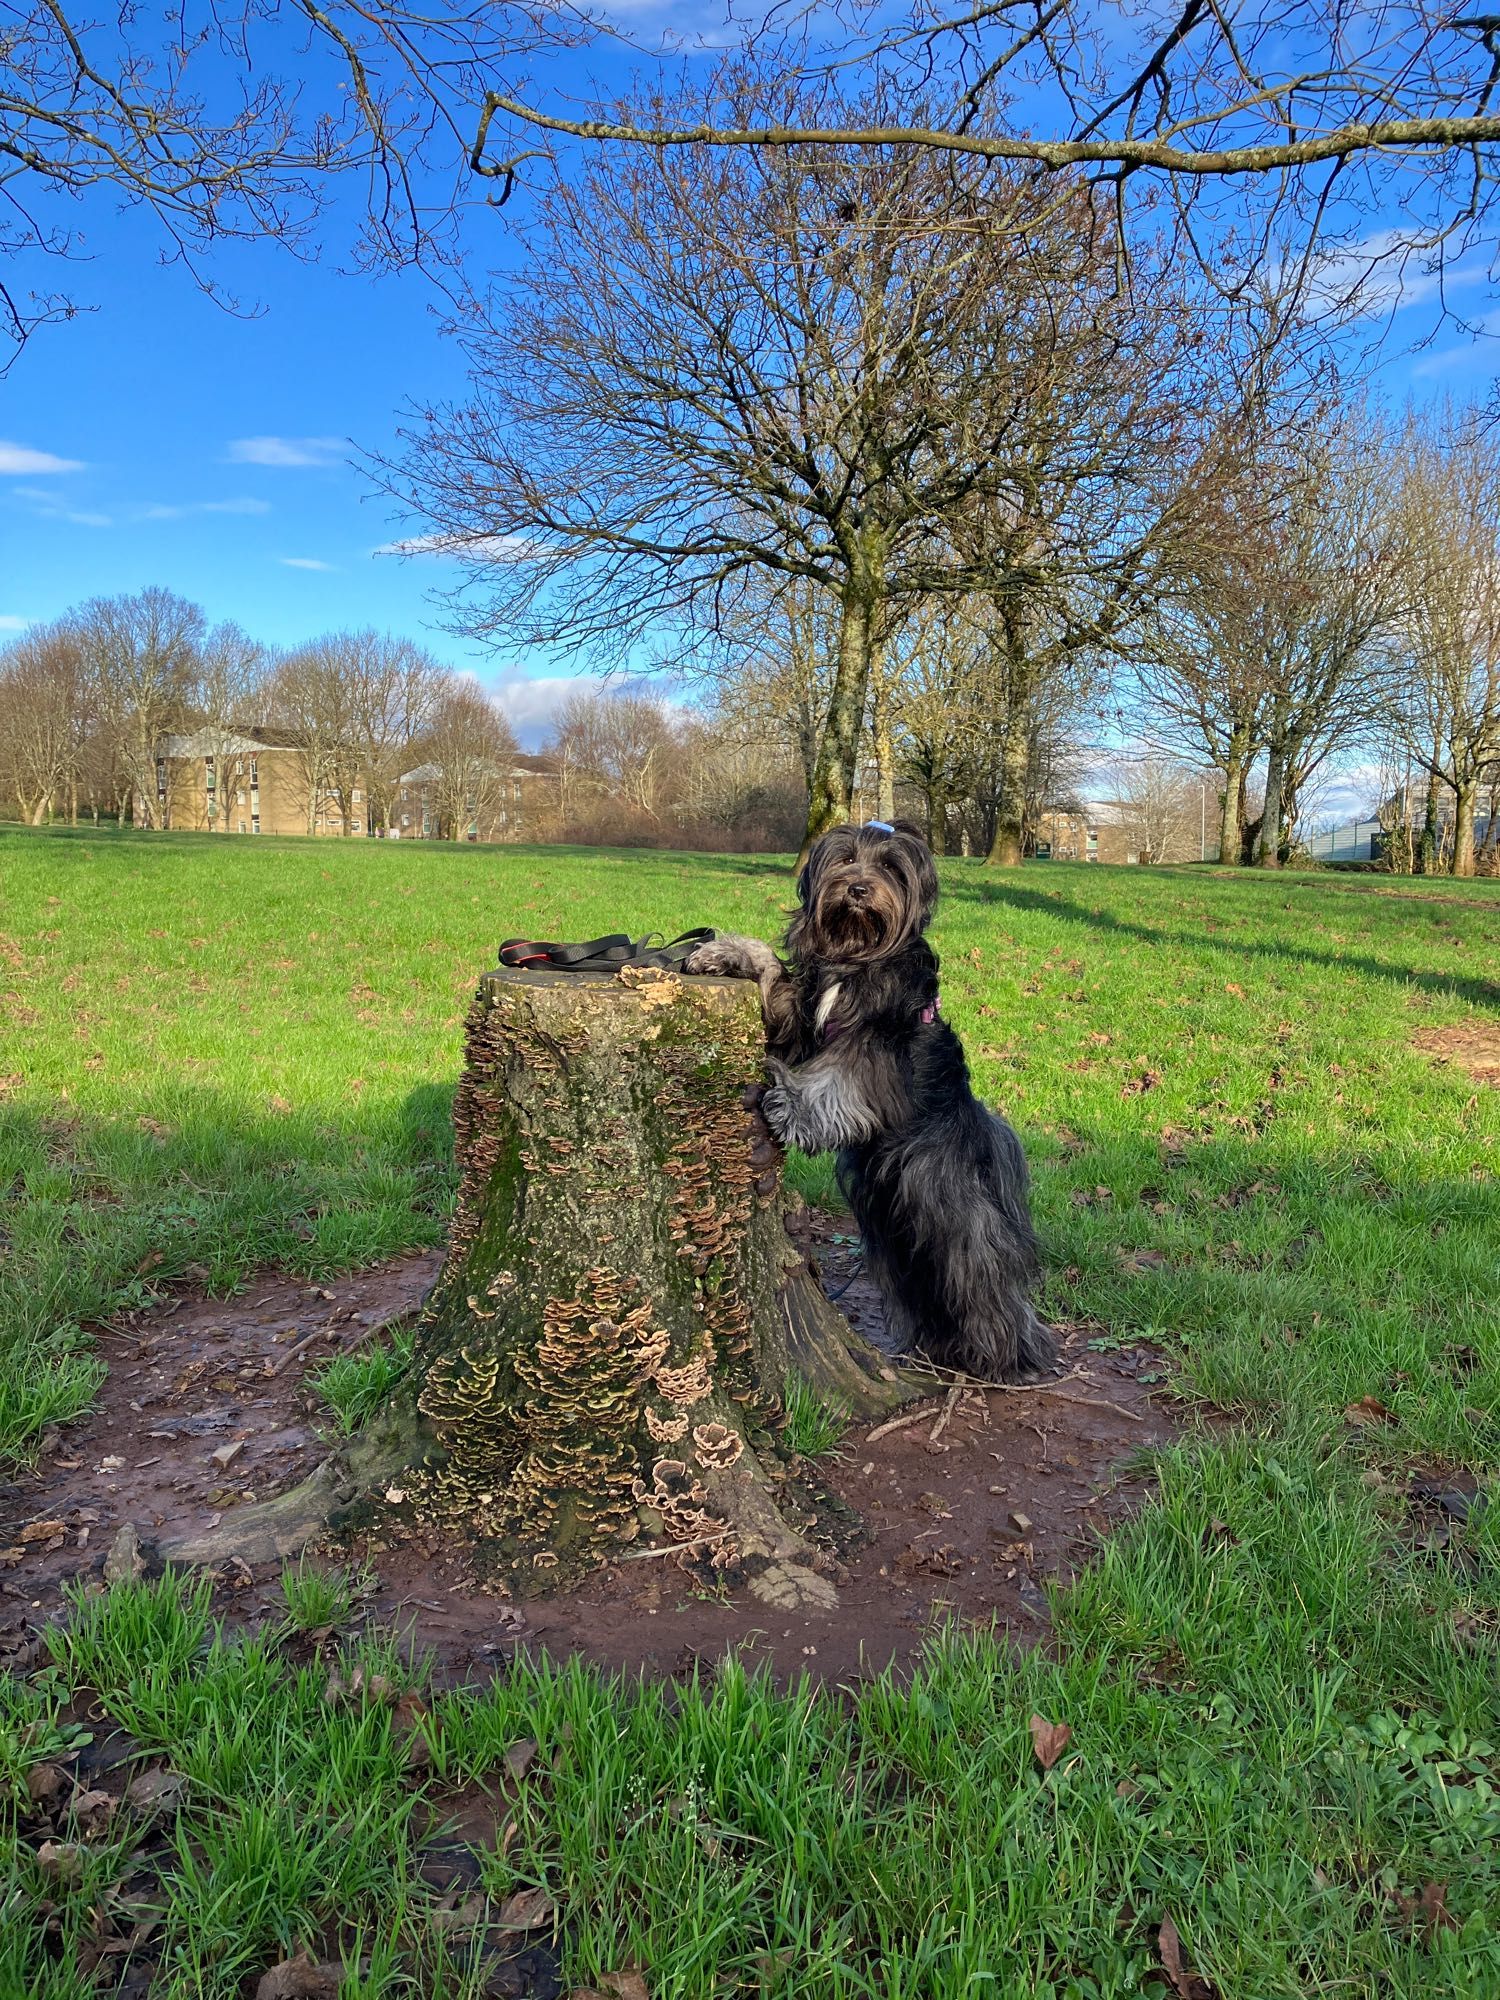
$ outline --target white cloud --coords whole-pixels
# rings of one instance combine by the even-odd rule
[[[1412,249],[1412,231],[1388,229],[1375,232],[1317,261],[1309,280],[1309,297],[1316,306],[1355,305],[1362,316],[1371,317],[1436,302],[1485,279],[1486,269],[1479,264],[1445,266],[1430,253]]]
[[[295,557],[278,559],[283,566],[305,571],[318,572],[333,572],[336,566],[328,562],[317,559]]]
[[[233,498],[228,500],[178,504],[152,503],[138,510],[138,518],[147,521],[169,521],[182,519],[197,514],[244,515],[261,516],[273,511],[271,503],[259,498]]]
[[[59,510],[53,517],[75,525],[98,528],[105,528],[113,525],[112,516],[103,513],[87,511]]]
[[[341,461],[349,447],[344,439],[333,437],[309,437],[291,438],[267,435],[231,440],[225,454],[229,463],[281,468],[324,467]]]
[[[33,621],[25,617],[7,614],[0,616],[0,632],[20,632],[26,630]]]
[[[482,536],[471,539],[439,533],[406,538],[378,546],[371,552],[375,556],[429,557],[443,559],[483,559],[498,562],[516,562],[540,557],[548,552],[546,543],[521,535]]]
[[[84,462],[64,458],[7,440],[0,440],[0,475],[60,474],[81,470]]]

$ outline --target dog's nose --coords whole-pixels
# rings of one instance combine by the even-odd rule
[[[866,901],[870,895],[869,886],[862,881],[855,881],[849,884],[847,891],[848,900],[857,904]]]

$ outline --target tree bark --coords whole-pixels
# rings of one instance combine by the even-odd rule
[[[1269,748],[1264,805],[1257,838],[1255,861],[1258,867],[1275,869],[1281,865],[1282,811],[1282,787],[1286,761],[1286,744],[1279,734],[1273,737]]]
[[[888,823],[895,819],[894,785],[895,781],[893,729],[891,711],[890,684],[881,662],[873,665],[872,739],[877,779],[876,816]]]
[[[1246,761],[1245,746],[1232,741],[1225,763],[1225,785],[1222,805],[1219,856],[1221,865],[1237,865],[1241,858],[1244,788]]]
[[[872,664],[878,591],[872,579],[859,574],[845,588],[841,609],[838,660],[827,714],[813,772],[803,856],[821,834],[849,819]]]
[[[292,1547],[332,1519],[369,1519],[474,1543],[476,1565],[501,1589],[524,1594],[570,1582],[634,1544],[673,1546],[708,1568],[753,1581],[769,1564],[814,1571],[857,1524],[801,1478],[783,1440],[785,1379],[793,1368],[846,1414],[868,1418],[915,1392],[832,1308],[788,1234],[779,1149],[743,1094],[765,1062],[757,989],[752,983],[647,972],[595,977],[499,970],[484,976],[467,1022],[465,1068],[453,1108],[460,1183],[446,1263],[416,1325],[413,1371],[387,1412],[344,1457],[293,1495],[227,1516],[212,1536],[164,1553],[194,1561]]]
[[[1472,779],[1455,785],[1454,843],[1451,870],[1454,877],[1472,878],[1476,872],[1475,855],[1475,828],[1477,780]]]
[[[1026,789],[1029,763],[1030,741],[1025,705],[1014,701],[1008,718],[1002,746],[1000,773],[1001,782],[994,837],[987,859],[991,865],[1012,867],[1021,865],[1023,857]]]

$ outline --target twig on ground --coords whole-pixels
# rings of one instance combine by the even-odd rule
[[[935,1443],[950,1420],[961,1396],[964,1392],[961,1385],[955,1384],[949,1391],[944,1407],[929,1435],[928,1444]]]
[[[930,1413],[930,1409],[922,1408],[894,1418],[878,1426],[866,1435],[866,1442],[871,1443],[897,1430],[926,1420]]]
[[[625,1552],[617,1559],[621,1561],[632,1561],[672,1555],[719,1542],[729,1533],[727,1529],[686,1541],[665,1544],[642,1550]]]

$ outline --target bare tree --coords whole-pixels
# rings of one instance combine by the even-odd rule
[[[339,670],[348,681],[351,730],[358,757],[368,824],[379,824],[389,833],[400,773],[410,765],[416,743],[432,721],[449,688],[449,675],[429,653],[405,638],[365,631],[343,637],[338,649]]]
[[[426,9],[397,0],[195,0],[163,13],[137,7],[91,12],[55,0],[15,0],[0,49],[0,184],[7,201],[1,252],[22,275],[0,285],[0,338],[19,345],[37,325],[72,316],[72,296],[50,288],[46,273],[76,256],[91,215],[133,208],[150,218],[152,251],[186,265],[211,295],[220,287],[209,254],[224,243],[269,238],[305,256],[342,236],[357,268],[449,260],[457,248],[458,195],[467,177],[484,92],[500,69],[545,46],[561,47],[589,33],[581,16],[543,0],[493,7],[462,0]],[[335,182],[356,180],[365,199],[334,201]]]
[[[1118,761],[1114,779],[1114,798],[1128,843],[1143,865],[1157,865],[1202,857],[1206,782],[1202,773],[1177,760],[1150,752],[1142,756]]]
[[[491,838],[506,823],[513,804],[511,771],[517,747],[511,727],[498,706],[475,685],[452,679],[439,687],[419,744],[437,814],[440,836],[450,840]]]
[[[605,801],[637,819],[659,825],[668,807],[680,745],[675,721],[664,703],[649,695],[624,689],[610,692],[581,691],[569,697],[558,711],[550,747],[574,775],[573,810],[590,800]]]
[[[356,715],[357,643],[350,634],[332,634],[296,648],[279,662],[272,677],[270,697],[274,717],[292,735],[306,810],[308,835],[315,834],[332,809],[338,818],[342,835],[350,834],[360,769]]]
[[[1409,604],[1393,637],[1389,705],[1410,754],[1427,772],[1424,855],[1432,863],[1438,831],[1437,786],[1446,786],[1453,798],[1452,873],[1469,877],[1476,871],[1476,815],[1483,789],[1490,787],[1492,835],[1494,770],[1500,755],[1500,440],[1470,414],[1448,413],[1435,424],[1412,423],[1406,435],[1398,496],[1400,520],[1412,555]]]
[[[95,686],[101,723],[115,735],[126,781],[143,826],[162,828],[155,767],[161,738],[181,721],[191,698],[205,622],[201,609],[166,590],[153,586],[133,596],[91,599],[79,612],[78,623],[86,664]]]
[[[198,649],[190,701],[197,720],[196,735],[212,777],[207,789],[209,831],[231,832],[236,794],[249,783],[251,752],[244,730],[260,720],[267,695],[267,656],[263,646],[230,622],[210,629]]]
[[[0,653],[0,792],[14,800],[23,820],[38,826],[55,814],[61,802],[71,794],[75,819],[82,741],[89,707],[87,666],[76,628],[66,620],[31,629]]]
[[[763,156],[685,154],[664,165],[619,151],[593,157],[579,182],[542,197],[529,263],[465,322],[473,394],[466,405],[425,413],[390,484],[468,572],[457,613],[472,633],[621,654],[644,633],[675,621],[718,620],[755,570],[800,580],[837,597],[840,620],[825,723],[812,777],[809,835],[847,815],[880,631],[908,600],[981,588],[1012,601],[1079,569],[1140,572],[1128,558],[1151,534],[1130,521],[1174,450],[1190,395],[1185,381],[1201,334],[1185,301],[1162,283],[1136,299],[1120,293],[1105,218],[1088,192],[987,169],[955,172],[924,150],[828,154],[788,149]],[[1028,498],[1042,454],[1051,480],[1035,507]],[[1096,601],[1083,623],[1116,615]]]

